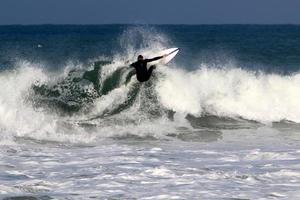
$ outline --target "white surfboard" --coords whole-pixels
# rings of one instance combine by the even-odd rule
[[[167,55],[167,56],[159,60],[159,63],[163,64],[167,64],[169,62],[176,56],[179,51],[179,48],[172,48],[164,50],[159,53],[161,55]]]
[[[156,61],[151,62],[151,65],[160,64],[164,65],[168,63],[176,56],[179,51],[179,48],[171,48],[158,52],[160,53],[157,53],[152,57],[167,55],[167,56],[163,58]]]

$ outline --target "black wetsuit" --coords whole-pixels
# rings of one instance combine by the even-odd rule
[[[150,66],[149,70],[148,68],[147,70],[147,63],[150,62],[163,58],[163,56],[159,56],[161,57],[156,57],[151,59],[147,59],[141,60],[131,64],[130,66],[135,68],[136,72],[137,80],[140,82],[144,82],[149,80],[151,76],[152,72],[155,68],[155,66]]]

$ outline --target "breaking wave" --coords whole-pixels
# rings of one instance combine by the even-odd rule
[[[112,58],[98,59],[89,65],[66,65],[63,71],[55,72],[48,71],[46,66],[25,61],[17,63],[14,69],[7,70],[0,72],[0,127],[2,140],[7,139],[29,138],[39,140],[78,142],[90,143],[105,137],[169,138],[169,136],[179,136],[187,131],[191,132],[205,128],[219,129],[252,126],[253,124],[285,121],[300,122],[300,77],[298,73],[290,75],[267,74],[262,72],[247,71],[229,63],[225,63],[221,66],[215,67],[206,63],[199,63],[195,70],[189,71],[186,66],[177,65],[175,61],[168,66],[158,66],[153,77],[149,82],[141,84],[137,81],[132,70],[128,68],[129,60],[134,60],[137,55],[143,52],[145,56],[152,56],[159,50],[170,47],[172,43],[163,35],[135,28],[124,32],[120,39],[124,52],[119,54],[115,54]],[[134,40],[138,35],[139,41]]]

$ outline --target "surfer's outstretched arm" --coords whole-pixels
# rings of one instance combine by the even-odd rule
[[[131,68],[131,67],[135,67],[136,63],[132,63],[128,66]]]
[[[147,62],[150,62],[158,60],[164,57],[165,56],[157,56],[159,57],[155,57],[151,59],[146,59],[143,61]]]

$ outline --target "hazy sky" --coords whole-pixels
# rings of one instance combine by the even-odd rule
[[[242,24],[246,23],[259,24],[300,24],[300,0],[0,0],[0,24],[85,24],[124,23],[163,24],[212,24],[237,23]]]

